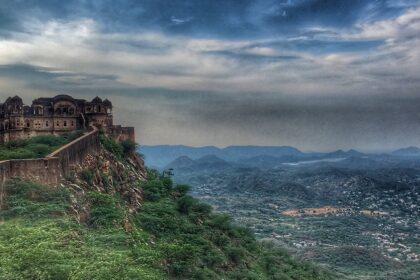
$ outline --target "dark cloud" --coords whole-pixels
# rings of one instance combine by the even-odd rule
[[[353,52],[368,51],[376,48],[384,44],[383,40],[339,40],[335,39],[323,40],[315,39],[300,38],[290,41],[282,41],[274,42],[265,45],[288,50],[303,51],[316,53],[320,54],[342,52]]]
[[[219,56],[223,56],[239,60],[240,61],[246,61],[262,63],[267,63],[279,61],[300,59],[300,57],[296,55],[280,55],[262,54],[248,53],[246,49],[237,49],[235,50],[228,50],[214,51],[210,51],[204,52],[207,54]]]
[[[30,88],[44,89],[48,88],[52,90],[73,90],[79,87],[85,87],[89,85],[102,86],[111,83],[115,86],[117,77],[114,75],[107,75],[67,72],[62,70],[48,67],[42,67],[24,64],[14,64],[12,65],[0,65],[0,76],[24,81]]]
[[[52,0],[39,1],[31,0],[27,1],[3,0],[0,9],[0,29],[4,32],[12,30],[23,31],[22,21],[31,18],[42,20],[62,19],[92,18],[100,22],[104,31],[140,30],[146,28],[150,30],[158,30],[173,34],[187,34],[202,37],[238,37],[294,34],[304,28],[310,26],[348,27],[358,20],[366,18],[378,18],[386,16],[393,16],[410,6],[410,2],[405,5],[392,5],[390,1],[383,0],[377,1],[355,0],[292,0],[288,1],[266,0],[186,0],[146,0],[142,1],[130,0],[94,0],[90,1],[80,0],[70,0],[66,1]]]

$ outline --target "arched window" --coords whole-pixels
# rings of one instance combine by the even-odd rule
[[[38,115],[43,115],[43,108],[40,106],[36,106],[35,109],[35,114]]]

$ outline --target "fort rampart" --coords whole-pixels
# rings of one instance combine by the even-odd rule
[[[16,177],[38,182],[44,184],[52,186],[57,185],[63,177],[69,174],[72,166],[80,164],[87,155],[98,152],[100,148],[99,132],[96,128],[57,150],[44,158],[34,159],[20,159],[0,161],[0,209],[2,208],[4,196],[4,186],[7,180]]]

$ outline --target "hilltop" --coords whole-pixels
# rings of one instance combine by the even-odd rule
[[[53,187],[16,178],[8,181],[4,187],[4,201],[0,215],[1,220],[0,235],[0,279],[331,279],[330,275],[318,268],[293,258],[284,250],[271,243],[256,242],[255,236],[247,229],[233,224],[229,216],[213,212],[211,207],[188,195],[189,186],[174,184],[168,176],[145,168],[143,161],[134,151],[134,147],[114,141],[102,134],[100,138],[100,146],[97,152],[89,154],[66,175],[57,186]],[[205,158],[209,163],[214,162],[215,158]]]

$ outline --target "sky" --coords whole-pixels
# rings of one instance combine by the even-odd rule
[[[134,126],[139,144],[182,144],[194,146],[216,145],[221,147],[229,145],[289,145],[308,151],[326,151],[355,148],[364,151],[383,151],[406,146],[420,146],[420,0],[165,0],[13,0],[0,0],[0,102],[9,96],[19,95],[29,104],[35,97],[67,94],[80,98],[91,99],[97,95],[112,100],[115,123]]]

